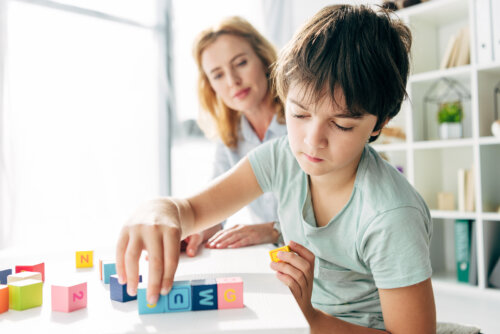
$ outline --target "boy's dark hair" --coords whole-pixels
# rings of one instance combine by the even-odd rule
[[[347,111],[357,117],[367,112],[378,117],[374,131],[379,130],[385,121],[394,117],[399,112],[402,102],[407,95],[406,88],[410,65],[409,54],[412,39],[410,29],[399,20],[391,18],[390,13],[382,8],[377,12],[367,6],[335,5],[323,8],[299,30],[280,55],[273,69],[274,82],[278,94],[284,102],[292,82],[302,84],[306,92],[310,93],[313,100],[318,100],[328,93],[333,99],[335,86],[341,87],[344,93]],[[370,142],[374,141],[379,136],[371,136]]]

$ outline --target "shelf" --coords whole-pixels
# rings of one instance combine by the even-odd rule
[[[483,220],[494,221],[500,221],[500,213],[488,212],[484,212],[486,213],[482,213],[481,216]]]
[[[431,216],[432,218],[441,219],[460,219],[475,220],[476,218],[476,213],[474,212],[467,212],[453,211],[431,210]]]
[[[468,4],[466,0],[441,0],[439,1],[429,1],[403,9],[397,11],[396,14],[401,17],[409,17],[410,20],[415,19],[426,22],[433,25],[450,23],[468,15]]]
[[[483,137],[479,138],[479,144],[482,145],[491,145],[500,144],[500,138],[495,137],[491,136],[492,137]]]
[[[441,272],[433,273],[432,278],[432,283],[435,288],[441,289],[454,290],[458,290],[463,291],[464,289],[468,290],[472,292],[476,292],[481,289],[476,285],[471,285],[467,283],[462,282],[458,282],[456,278],[456,274],[453,272],[447,272],[445,273]],[[491,290],[493,289],[488,289]]]
[[[487,64],[483,64],[477,65],[477,67],[478,71],[482,72],[484,71],[500,73],[500,62],[497,61],[497,62]]]
[[[376,151],[380,152],[399,151],[403,151],[407,150],[408,146],[406,143],[396,143],[392,144],[371,144],[371,145]]]
[[[462,79],[462,80],[466,79],[470,76],[472,68],[470,64],[465,66],[455,67],[442,70],[437,70],[415,74],[410,77],[409,82],[411,84],[429,81],[433,81],[443,77],[450,78],[454,78],[458,80]]]
[[[454,147],[472,147],[473,143],[473,140],[469,138],[464,139],[442,140],[420,141],[413,143],[413,148],[418,150],[419,149],[436,149]]]

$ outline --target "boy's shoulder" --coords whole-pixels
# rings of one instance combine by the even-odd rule
[[[423,216],[428,216],[429,212],[425,202],[418,192],[408,181],[402,172],[391,165],[378,154],[370,145],[366,145],[358,172],[361,173],[356,181],[356,187],[359,192],[362,199],[362,203],[375,215],[393,210],[407,208],[411,208],[419,210]]]

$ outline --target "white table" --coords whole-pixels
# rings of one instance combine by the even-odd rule
[[[94,268],[80,269],[75,268],[74,252],[57,253],[52,251],[44,260],[42,255],[22,254],[5,251],[0,252],[0,267],[4,268],[16,264],[34,263],[41,259],[45,262],[46,279],[43,290],[44,299],[42,307],[21,311],[10,310],[0,315],[0,333],[25,333],[29,332],[48,333],[179,333],[309,333],[309,326],[289,290],[275,276],[269,266],[270,260],[267,252],[273,248],[270,244],[232,250],[215,250],[203,249],[199,256],[192,258],[182,255],[176,275],[176,280],[225,276],[242,276],[244,283],[244,308],[237,309],[139,315],[137,308],[137,301],[122,303],[109,300],[109,285],[104,285],[99,279],[98,260],[105,252],[94,251]],[[51,281],[78,278],[88,282],[88,307],[71,313],[51,312],[50,287]],[[141,261],[141,272],[147,280],[147,262]],[[107,255],[112,254],[112,250],[108,250]]]

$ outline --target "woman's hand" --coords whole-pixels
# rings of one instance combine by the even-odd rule
[[[149,265],[149,277],[147,289],[147,299],[149,304],[156,304],[159,293],[166,295],[171,289],[175,272],[178,264],[180,250],[179,246],[182,233],[178,203],[169,198],[160,198],[148,202],[137,210],[122,229],[116,246],[116,268],[120,283],[127,283],[127,293],[132,296],[136,296],[139,277],[139,260],[143,250],[147,250]]]
[[[193,234],[184,239],[186,243],[186,254],[191,257],[194,257],[197,253],[200,245],[206,241],[222,229],[222,225],[218,224],[213,227],[198,233]]]
[[[277,241],[279,236],[278,232],[274,228],[274,222],[266,223],[250,225],[236,225],[230,228],[221,230],[207,240],[206,247],[219,249],[224,248],[236,248],[259,244],[266,243],[273,243]]]
[[[315,255],[306,248],[296,242],[290,241],[289,246],[292,252],[279,251],[277,255],[281,262],[271,262],[271,268],[277,272],[277,278],[282,282],[289,287],[298,304],[309,323],[311,323],[311,319],[315,316],[316,311],[313,307],[311,301],[314,273],[314,265]]]

